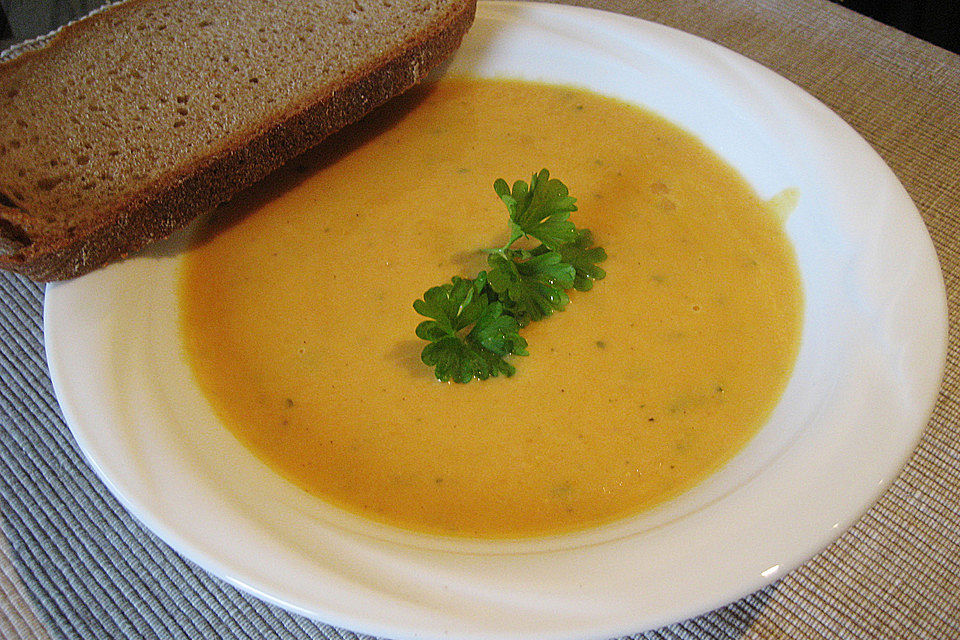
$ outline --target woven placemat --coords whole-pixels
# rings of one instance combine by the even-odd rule
[[[578,3],[661,22],[707,38],[753,58],[806,88],[854,126],[886,159],[919,206],[941,260],[948,291],[950,335],[947,372],[937,406],[915,454],[896,483],[856,526],[814,559],[770,587],[710,614],[634,637],[648,640],[874,638],[955,640],[960,633],[960,335],[960,58],[824,1],[650,0],[646,2],[598,1]],[[184,560],[137,523],[116,502],[82,459],[60,414],[51,389],[42,346],[42,287],[5,273],[0,276],[0,496],[0,637],[12,639],[81,638],[283,638],[356,638],[355,634],[292,615],[240,592]]]

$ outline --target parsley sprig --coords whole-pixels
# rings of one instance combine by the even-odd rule
[[[420,323],[416,330],[417,336],[430,342],[423,350],[421,357],[424,363],[435,368],[435,374],[438,379],[465,383],[475,377],[482,380],[499,374],[512,375],[516,369],[503,358],[508,354],[526,355],[526,341],[518,334],[519,324],[515,318],[504,313],[504,306],[498,301],[492,300],[485,290],[487,285],[486,273],[481,272],[475,280],[453,277],[451,283],[431,288],[413,305],[417,313],[432,319]]]
[[[602,279],[606,272],[596,264],[606,259],[604,248],[594,246],[589,230],[576,228],[569,217],[577,208],[565,185],[544,169],[532,176],[530,184],[518,179],[510,188],[503,178],[494,182],[494,190],[508,209],[510,237],[503,247],[487,251],[489,269],[481,272],[474,279],[453,277],[450,283],[430,288],[414,305],[416,312],[430,319],[419,323],[416,334],[428,342],[421,354],[422,361],[433,368],[438,381],[465,383],[475,378],[482,380],[500,375],[512,376],[516,369],[505,357],[527,355],[527,343],[518,331],[530,322],[540,320],[564,309],[569,302],[567,291],[572,288],[582,291],[592,288],[594,280]],[[513,247],[523,237],[538,242],[532,249]]]

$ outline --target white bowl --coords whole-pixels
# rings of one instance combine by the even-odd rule
[[[695,489],[652,511],[592,531],[520,542],[457,541],[397,530],[339,511],[293,487],[271,472],[220,425],[192,377],[178,337],[176,283],[186,231],[138,256],[81,278],[47,287],[44,331],[52,381],[67,422],[91,464],[124,505],[149,528],[196,564],[254,594],[292,610],[353,630],[396,638],[600,638],[637,632],[706,612],[756,590],[810,558],[855,521],[894,479],[921,434],[937,394],[946,352],[946,298],[937,258],[919,215],[899,182],[870,146],[827,108],[787,81],[739,55],[687,34],[631,18],[583,9],[538,4],[480,3],[476,22],[450,66],[450,71],[574,84],[648,106],[694,133],[738,169],[765,199],[790,186],[799,189],[800,200],[787,225],[802,272],[806,302],[801,348],[793,377],[768,423],[736,458]]]

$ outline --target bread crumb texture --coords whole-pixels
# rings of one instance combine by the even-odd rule
[[[431,29],[470,3],[466,0],[327,0],[291,3],[285,0],[131,0],[65,29],[47,47],[0,64],[0,234],[18,250],[35,243],[53,244],[104,222],[105,212],[136,209],[131,203],[147,200],[211,159],[230,151],[310,107],[397,54],[397,49],[431,37]]]

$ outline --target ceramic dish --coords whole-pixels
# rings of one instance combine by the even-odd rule
[[[919,215],[899,182],[868,144],[823,105],[783,79],[748,60],[703,40],[657,25],[597,11],[537,4],[485,3],[449,70],[485,76],[519,77],[583,86],[647,106],[694,132],[740,171],[764,199],[792,186],[801,194],[787,225],[801,267],[806,299],[803,339],[794,375],[770,420],[742,453],[697,488],[653,511],[584,533],[518,542],[464,542],[399,531],[345,514],[297,490],[267,469],[221,427],[193,381],[179,344],[175,286],[186,232],[142,254],[77,280],[48,286],[45,307],[46,348],[53,384],[67,422],[91,464],[128,509],[178,551],[207,570],[268,601],[352,630],[397,638],[601,638],[641,631],[708,611],[761,588],[815,554],[859,518],[894,478],[916,444],[938,392],[946,345],[946,301],[938,261]]]

